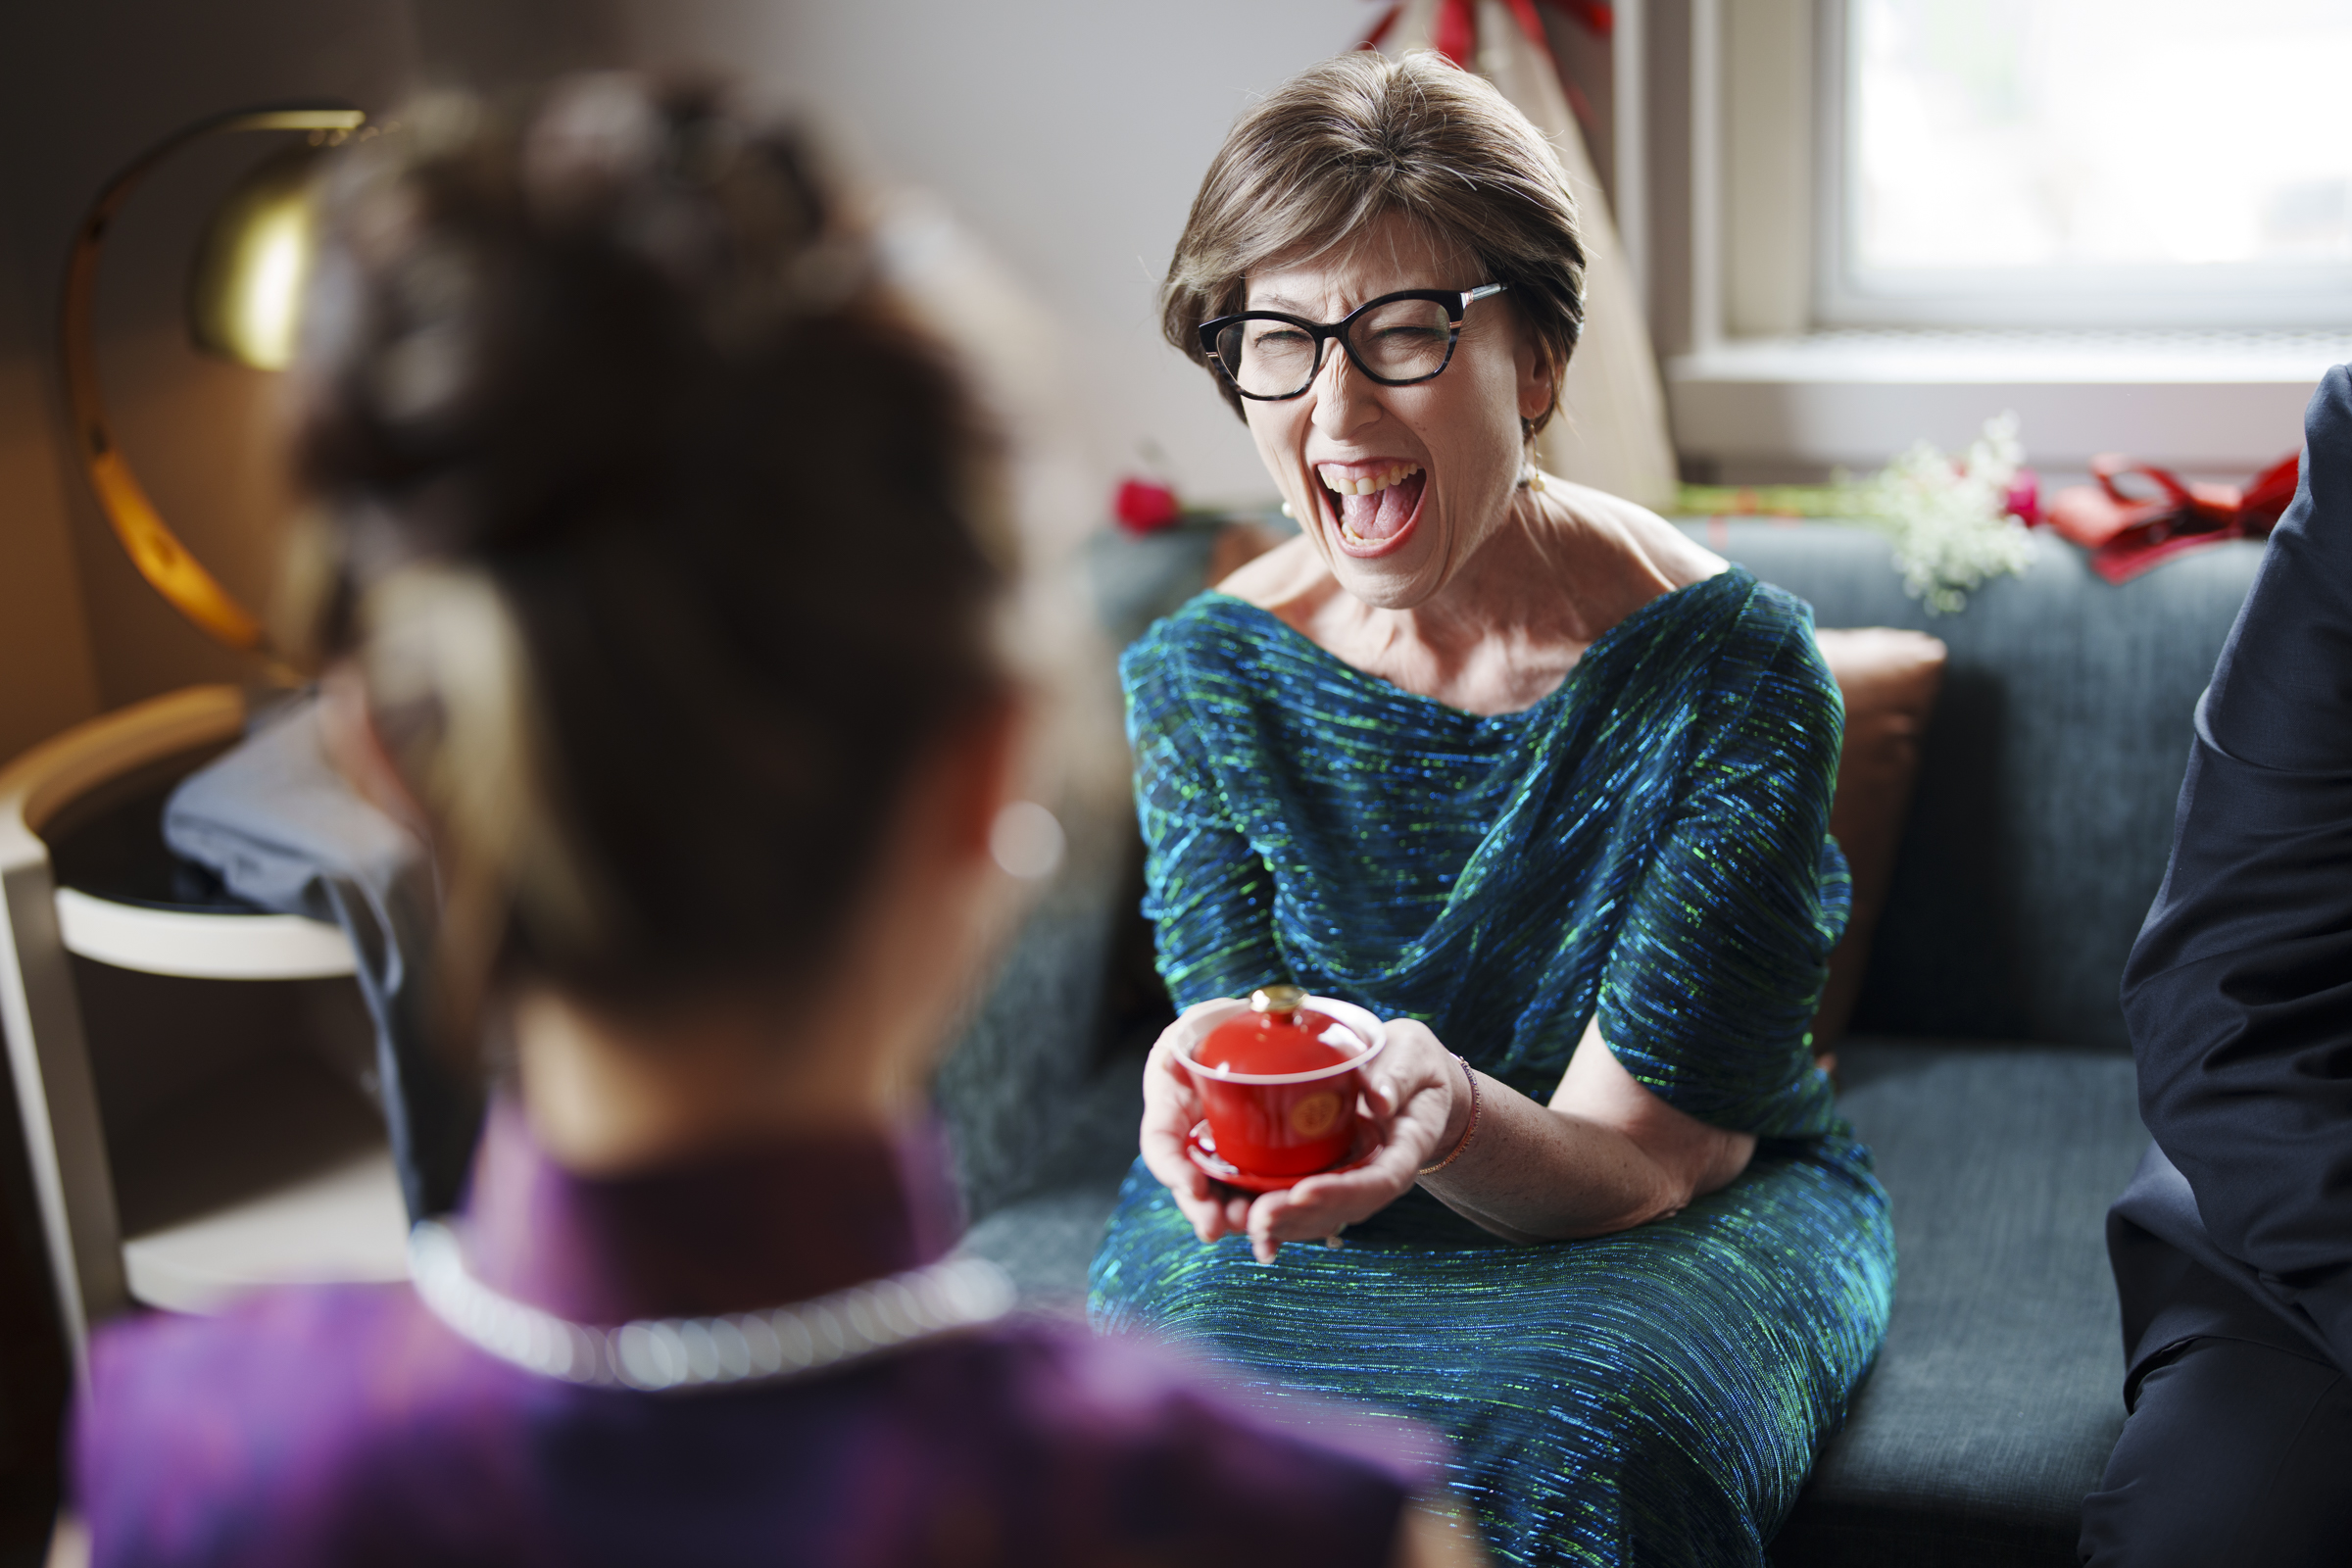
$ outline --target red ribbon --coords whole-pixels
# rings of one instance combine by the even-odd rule
[[[1433,43],[1438,51],[1462,69],[1474,69],[1478,33],[1476,0],[1443,0],[1433,27]],[[1602,39],[1613,35],[1614,14],[1609,0],[1541,0],[1563,12]],[[1523,31],[1549,56],[1549,47],[1536,0],[1506,0]],[[1386,9],[1359,45],[1363,49],[1379,49],[1404,9],[1400,1]]]
[[[1475,70],[1477,31],[1475,0],[1443,0],[1434,23],[1432,41],[1439,53],[1465,70]]]
[[[2089,551],[2091,568],[2109,583],[2119,584],[2180,555],[2233,539],[2266,539],[2294,496],[2298,483],[2299,454],[2289,454],[2242,487],[2183,481],[2167,469],[2137,463],[2119,454],[2102,454],[2090,463],[2096,485],[2069,487],[2051,500],[2047,521],[2064,537]],[[2132,494],[2119,482],[2129,476],[2144,480],[2155,493]]]

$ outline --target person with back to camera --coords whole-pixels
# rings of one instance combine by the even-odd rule
[[[1825,834],[1843,713],[1802,605],[1703,550],[1642,508],[1540,473],[1529,460],[1582,325],[1582,258],[1573,200],[1549,146],[1491,85],[1428,53],[1392,61],[1365,51],[1305,71],[1237,122],[1199,193],[1164,285],[1165,334],[1218,376],[1303,532],[1150,629],[1122,661],[1160,970],[1183,1011],[1148,1063],[1141,1152],[1091,1275],[1099,1326],[1146,1325],[1202,1347],[1269,1387],[1344,1396],[1422,1418],[1455,1440],[1449,1479],[1498,1558],[1529,1563],[1756,1564],[1884,1334],[1894,1264],[1886,1198],[1810,1055],[1808,1025],[1848,900],[1842,858]],[[1387,1134],[1366,1165],[1253,1199],[1211,1181],[1185,1149],[1201,1106],[1176,1055],[1274,981],[1367,1006],[1392,1021],[1364,1103]]]
[[[2278,525],[2198,709],[2168,870],[2127,965],[2121,989],[2151,1148],[2108,1220],[2108,1246],[2122,1304],[2129,1415],[2099,1489],[2085,1499],[2080,1560],[2099,1568],[2303,1568],[2352,1559],[2352,367],[2328,370],[2308,407],[2299,493]]]
[[[1003,1287],[946,1256],[950,1204],[922,1096],[928,1069],[1009,908],[988,841],[1009,790],[1026,701],[994,633],[1009,563],[991,512],[993,447],[960,376],[891,297],[791,137],[738,118],[714,94],[601,76],[559,85],[512,112],[430,101],[339,169],[295,400],[300,473],[320,507],[318,624],[339,759],[360,784],[427,826],[446,898],[439,970],[452,1002],[508,1059],[462,1217],[418,1229],[416,1285],[269,1292],[213,1320],[151,1318],[100,1334],[74,1442],[74,1499],[98,1564],[529,1563],[1096,1564],[1463,1562],[1476,1547],[1409,1500],[1423,1473],[1405,1442],[1289,1434],[1131,1348],[1003,1312]]]

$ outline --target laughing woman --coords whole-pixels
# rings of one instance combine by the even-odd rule
[[[1454,1482],[1500,1559],[1531,1563],[1756,1564],[1883,1336],[1894,1272],[1886,1198],[1808,1054],[1808,1022],[1848,900],[1842,858],[1825,834],[1842,715],[1803,608],[1633,505],[1541,474],[1528,460],[1581,328],[1583,258],[1573,202],[1551,150],[1498,93],[1433,57],[1355,54],[1302,74],[1237,123],[1195,201],[1163,296],[1170,340],[1215,371],[1303,532],[1152,629],[1122,662],[1161,972],[1184,1011],[1148,1068],[1142,1152],[1092,1275],[1096,1322],[1186,1338],[1270,1388],[1352,1398],[1426,1418],[1455,1439]],[[1252,1200],[1211,1183],[1183,1152],[1198,1106],[1171,1059],[1180,1042],[1277,979],[1364,1004],[1395,1022],[1371,1098],[1388,1134],[1365,1166]]]

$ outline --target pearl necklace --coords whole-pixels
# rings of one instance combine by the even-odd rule
[[[535,1374],[575,1384],[654,1392],[775,1383],[817,1373],[1001,1317],[1014,1304],[1013,1287],[998,1266],[979,1258],[954,1258],[797,1303],[723,1316],[636,1320],[609,1328],[578,1324],[511,1298],[476,1280],[465,1264],[458,1237],[446,1224],[428,1219],[413,1228],[409,1244],[411,1274],[418,1297],[446,1326],[478,1348]]]

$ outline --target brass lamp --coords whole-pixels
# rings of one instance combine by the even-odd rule
[[[166,600],[215,640],[237,650],[267,651],[263,625],[192,556],[163,519],[112,436],[99,384],[93,319],[100,255],[112,219],[145,176],[172,154],[210,135],[248,131],[303,131],[308,137],[263,160],[216,210],[198,246],[188,296],[191,336],[206,351],[258,368],[282,369],[292,358],[301,296],[312,253],[311,174],[315,158],[351,136],[367,120],[363,112],[340,104],[232,112],[190,125],[142,154],[100,192],[78,228],[66,275],[61,314],[63,374],[77,452],[97,499],[138,571]]]

